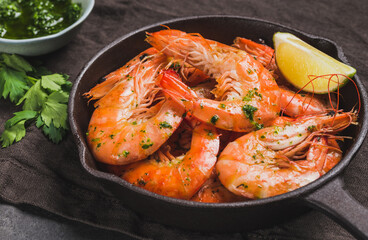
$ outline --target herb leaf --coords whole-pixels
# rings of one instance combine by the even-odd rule
[[[33,67],[23,58],[14,54],[11,55],[3,53],[2,55],[1,55],[4,60],[4,62],[7,66],[12,68],[21,72],[29,72],[33,70]]]
[[[44,122],[42,120],[40,115],[38,115],[38,116],[35,123],[36,127],[39,128],[44,125]]]
[[[20,72],[12,69],[11,68],[3,67],[0,71],[0,92],[1,96],[5,99],[9,96],[11,102],[15,103],[19,101],[19,100],[25,93],[28,89],[29,88],[26,82],[26,75],[24,72]]]
[[[33,111],[20,111],[22,112],[18,112],[14,113],[15,116],[7,121],[5,124],[5,129],[1,136],[0,137],[0,141],[2,141],[2,147],[7,147],[11,145],[14,141],[17,142],[21,140],[25,135],[26,132],[25,127],[25,123],[26,121],[35,119],[37,115],[37,112]]]
[[[49,96],[44,105],[41,111],[41,118],[46,125],[46,126],[50,127],[52,122],[53,122],[54,126],[57,128],[61,127],[65,129],[68,129],[67,120],[67,110],[68,94],[67,94],[63,92],[54,92],[49,95]]]
[[[6,128],[0,137],[0,141],[2,141],[2,147],[7,147],[13,144],[14,141],[17,142],[19,141],[24,137],[26,132],[24,124],[25,124],[25,120],[22,120],[17,123],[9,128]]]
[[[18,123],[19,122],[23,120],[28,120],[35,119],[37,115],[37,112],[35,111],[22,111],[18,112],[15,112],[14,115],[15,115],[14,117],[9,119],[5,124],[5,127],[6,129],[11,127]]]
[[[41,79],[41,86],[46,89],[48,89],[52,91],[57,91],[61,90],[61,86],[65,84],[66,82],[66,81],[63,75],[59,74],[53,74],[51,75],[42,76]]]
[[[45,135],[48,136],[51,141],[55,143],[59,143],[62,139],[65,134],[66,134],[66,130],[62,128],[56,128],[53,123],[54,122],[51,122],[49,127],[45,125],[44,124],[42,129]]]
[[[40,81],[37,81],[26,93],[19,101],[16,105],[20,105],[24,100],[23,110],[32,110],[37,111],[41,110],[42,107],[45,101],[46,101],[47,95],[42,89],[40,83]]]

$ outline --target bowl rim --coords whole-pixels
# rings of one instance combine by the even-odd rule
[[[92,10],[95,4],[95,0],[88,0],[88,4],[87,7],[79,19],[72,24],[66,28],[56,33],[44,36],[32,38],[22,39],[13,39],[1,38],[0,36],[0,43],[14,44],[27,43],[31,43],[40,41],[45,40],[54,39],[59,37],[63,35],[73,29],[79,25],[88,17]]]
[[[295,32],[312,40],[322,40],[331,44],[336,48],[338,57],[343,62],[349,64],[345,56],[341,47],[331,40],[304,32],[281,24],[257,18],[232,15],[202,15],[200,16],[190,16],[172,19],[148,25],[132,31],[118,38],[100,50],[87,62],[79,74],[74,84],[70,95],[69,108],[69,120],[73,136],[77,143],[80,160],[84,169],[92,175],[105,181],[112,182],[144,196],[165,202],[171,204],[191,208],[191,207],[212,209],[225,208],[240,208],[258,206],[270,203],[279,202],[288,199],[299,199],[318,189],[335,178],[345,169],[357,152],[365,139],[368,129],[368,121],[364,121],[368,118],[368,98],[367,93],[363,84],[359,79],[357,73],[354,77],[360,94],[362,122],[361,128],[354,142],[347,153],[335,167],[325,174],[316,180],[304,186],[292,191],[279,195],[267,198],[247,201],[224,203],[208,203],[196,202],[168,197],[151,192],[133,185],[114,175],[90,168],[86,163],[85,159],[87,150],[89,152],[88,146],[84,145],[81,139],[85,137],[79,135],[77,129],[77,123],[73,111],[75,105],[74,100],[79,85],[83,76],[92,64],[107,51],[126,39],[134,35],[153,28],[178,22],[191,20],[216,18],[237,19],[248,21],[260,22],[266,24],[276,27],[280,27],[286,31]]]

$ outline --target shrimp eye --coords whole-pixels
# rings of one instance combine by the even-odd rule
[[[331,116],[331,117],[335,115],[336,114],[335,111],[331,110],[327,113],[327,116]]]
[[[142,54],[139,58],[141,62],[142,61],[148,56],[150,56],[146,53]]]
[[[107,80],[105,79],[107,78],[103,77],[98,79],[97,84],[99,84]]]

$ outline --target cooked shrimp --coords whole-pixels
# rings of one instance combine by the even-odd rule
[[[317,98],[313,98],[308,96],[304,96],[300,94],[296,94],[290,90],[284,88],[280,88],[280,105],[282,112],[289,116],[294,117],[305,115],[309,115],[322,113],[326,111],[325,106]],[[274,54],[274,50],[270,47],[266,45],[257,43],[245,38],[237,37],[234,41],[234,47],[238,48],[245,51],[251,55],[263,65],[267,69],[268,69],[275,79],[279,78],[281,73],[279,73],[278,68],[275,61]],[[286,84],[289,86],[291,84]]]
[[[245,51],[255,58],[255,60],[259,61],[267,70],[269,70],[273,77],[277,79],[279,76],[277,70],[278,69],[275,61],[274,54],[274,50],[270,47],[266,45],[257,43],[248,39],[240,37],[236,37],[238,38],[235,38],[233,46],[244,51]]]
[[[123,179],[137,186],[162,195],[182,199],[190,199],[210,176],[216,162],[219,148],[219,135],[214,127],[203,123],[194,127],[193,132],[190,150],[186,154],[176,157],[170,154],[169,148],[164,149],[162,148],[148,159],[140,162],[135,163],[129,166],[128,170],[121,175]]]
[[[341,157],[341,151],[333,140],[329,140],[328,137],[334,138],[332,135],[344,129],[356,120],[357,114],[350,112],[331,116],[327,114],[316,116],[303,117],[290,122],[282,121],[280,125],[270,127],[244,135],[228,145],[220,155],[216,167],[221,183],[230,191],[238,195],[253,199],[270,197],[291,191],[312,182],[338,163]],[[309,149],[308,154],[303,154],[308,147]],[[316,140],[311,141],[313,137],[317,137]]]
[[[153,48],[149,48],[136,56],[122,67],[112,72],[103,78],[105,80],[99,84],[94,87],[88,92],[84,94],[88,99],[93,100],[97,100],[101,98],[107,94],[118,82],[122,81],[126,81],[126,82],[130,80],[129,75],[139,65],[152,55],[157,54],[157,50]]]
[[[178,81],[170,81],[162,82],[161,86],[168,91],[165,91],[179,101],[184,100],[182,104],[191,115],[204,122],[211,123],[222,129],[243,132],[247,132],[259,128],[263,125],[269,125],[277,116],[280,110],[279,103],[279,89],[271,74],[263,66],[251,56],[243,51],[211,40],[207,40],[200,36],[183,32],[176,30],[164,30],[157,32],[148,34],[147,41],[153,46],[167,55],[172,57],[181,59],[202,71],[209,76],[215,78],[217,82],[216,88],[212,91],[215,96],[216,100],[204,99],[199,97],[187,88],[187,86]]]
[[[137,65],[131,73],[124,77],[127,81],[121,81],[114,86],[108,93],[95,104],[97,106],[91,118],[88,129],[87,140],[91,150],[98,161],[114,165],[121,165],[130,163],[144,159],[160,148],[180,124],[182,120],[184,111],[178,104],[169,97],[164,99],[158,95],[160,90],[156,84],[158,73],[162,67],[166,64],[166,57],[162,54],[158,53],[146,58],[146,60]],[[165,71],[158,76],[164,78],[169,76],[173,78],[179,77],[174,71]]]
[[[193,201],[211,203],[216,203],[237,202],[246,200],[244,197],[236,195],[231,192],[224,187],[219,180],[216,174],[214,172],[209,179],[204,183],[200,189],[191,199]]]

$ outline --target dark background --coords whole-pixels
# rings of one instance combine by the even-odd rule
[[[133,236],[157,239],[322,239],[352,239],[351,235],[331,220],[319,212],[311,211],[298,218],[271,228],[245,233],[221,234],[204,234],[184,231],[156,224],[124,208],[120,202],[82,169],[71,134],[61,143],[56,145],[48,141],[38,129],[32,126],[28,128],[26,137],[20,142],[0,151],[0,239],[129,239]],[[94,10],[86,21],[77,37],[65,47],[53,53],[38,58],[52,71],[69,74],[73,82],[85,63],[106,45],[122,35],[141,27],[157,22],[183,16],[218,14],[235,15],[258,18],[288,26],[315,35],[331,39],[342,47],[346,56],[367,88],[368,66],[368,0],[281,1],[254,0],[250,1],[202,1],[196,0],[184,1],[156,0],[144,1],[122,0],[97,0]],[[368,153],[368,145],[366,140],[361,149],[343,175],[347,190],[360,202],[368,208],[368,185],[366,178],[368,167],[366,160]],[[0,99],[0,132],[4,130],[4,124],[18,108],[6,101]],[[103,227],[103,230],[94,226]]]

